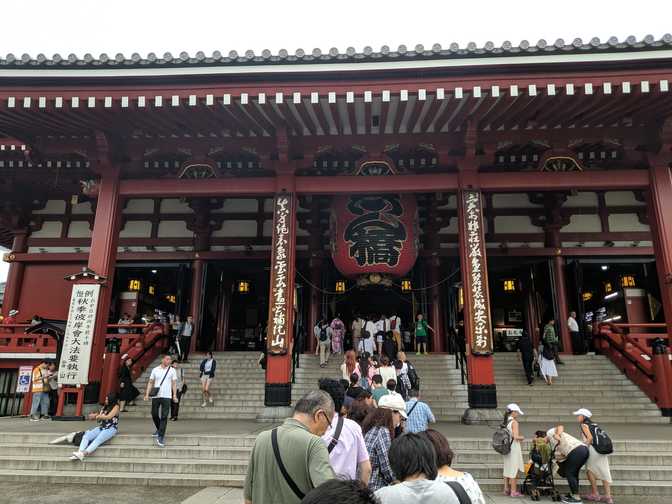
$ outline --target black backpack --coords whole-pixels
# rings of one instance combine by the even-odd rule
[[[606,432],[596,423],[586,421],[586,423],[592,436],[592,445],[597,453],[604,455],[609,455],[614,452],[612,440]]]
[[[319,340],[322,341],[326,341],[328,338],[327,326],[320,328]]]
[[[407,362],[407,375],[409,379],[412,389],[416,390],[420,390],[420,379],[414,366],[409,362]]]

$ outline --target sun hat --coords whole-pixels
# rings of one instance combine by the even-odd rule
[[[13,309],[9,311],[8,316],[14,316],[20,313],[19,312],[19,311],[15,309]]]
[[[383,396],[382,396],[378,402],[378,407],[380,408],[393,410],[399,412],[404,419],[407,419],[406,405],[403,399],[400,395],[394,394],[388,394]]]
[[[585,408],[581,408],[576,411],[573,412],[573,415],[577,416],[581,415],[587,418],[591,418],[592,416],[592,412],[589,410]]]
[[[524,415],[523,411],[520,408],[516,403],[509,403],[506,408],[508,411],[515,412],[519,413],[520,415]]]

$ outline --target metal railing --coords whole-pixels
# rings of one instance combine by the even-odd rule
[[[460,350],[458,348],[455,353],[455,369],[460,369],[461,380],[461,384],[464,385],[468,382],[468,371],[466,354]]]
[[[0,326],[0,353],[56,353],[57,349],[57,342],[55,338],[47,334],[35,334],[37,333],[26,334],[26,329],[30,328],[31,324],[4,324]]]

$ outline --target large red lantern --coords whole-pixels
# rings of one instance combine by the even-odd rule
[[[346,277],[374,273],[385,274],[397,277],[406,275],[414,265],[418,255],[417,230],[418,214],[415,196],[403,194],[368,194],[364,195],[340,196],[333,198],[331,212],[331,240],[332,258],[337,269]]]

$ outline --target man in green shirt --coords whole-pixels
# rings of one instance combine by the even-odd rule
[[[553,349],[555,356],[555,360],[557,364],[564,364],[559,357],[559,342],[558,337],[555,330],[555,323],[554,319],[550,319],[545,326],[542,337],[542,341],[544,345],[549,347]]]
[[[378,374],[373,376],[372,381],[373,388],[372,392],[372,396],[377,405],[382,396],[386,395],[389,393],[387,389],[383,384],[382,376]]]
[[[280,426],[270,431],[262,432],[257,438],[250,459],[244,487],[245,504],[299,504],[305,494],[326,481],[335,478],[335,474],[330,465],[327,448],[321,437],[328,429],[335,412],[333,400],[325,391],[314,391],[308,393],[296,403],[293,417],[288,419]],[[276,429],[279,456],[288,474],[294,483],[299,494],[294,491],[281,472],[272,446],[272,433]]]

